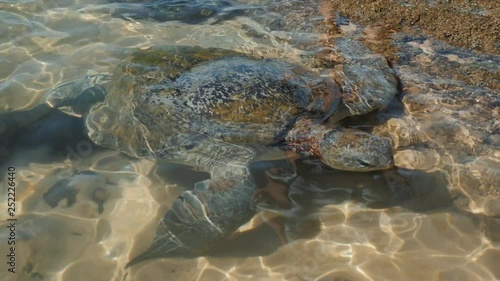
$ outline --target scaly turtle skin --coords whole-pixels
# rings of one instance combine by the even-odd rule
[[[112,75],[97,75],[58,87],[48,94],[46,103],[70,114],[83,116],[89,137],[98,145],[121,151],[132,156],[167,160],[197,167],[211,174],[211,179],[197,183],[194,188],[181,195],[158,225],[156,237],[149,249],[131,261],[128,266],[147,259],[164,256],[189,255],[200,252],[211,244],[228,236],[255,214],[253,199],[256,189],[250,165],[256,155],[256,146],[276,145],[322,159],[325,164],[338,169],[358,171],[385,169],[393,166],[390,141],[358,130],[327,126],[322,123],[335,113],[341,98],[336,84],[298,65],[276,60],[256,59],[240,53],[222,49],[175,46],[132,52],[125,63],[118,67]],[[395,85],[386,90],[395,94]]]

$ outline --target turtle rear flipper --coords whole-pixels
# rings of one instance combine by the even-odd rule
[[[252,218],[256,212],[253,200],[257,190],[253,175],[249,172],[249,164],[255,157],[255,152],[252,148],[217,141],[210,138],[199,136],[198,138],[194,138],[188,147],[176,147],[177,154],[172,161],[178,160],[185,164],[191,165],[205,171],[210,172],[211,179],[201,181],[195,184],[193,189],[186,191],[176,199],[172,207],[160,221],[157,227],[156,235],[151,245],[145,252],[134,258],[125,266],[127,267],[149,259],[163,257],[192,257],[202,254],[215,243],[223,240]]]
[[[151,245],[145,252],[134,258],[127,264],[126,268],[146,260],[161,257],[193,257],[201,253],[217,242],[227,237],[239,227],[250,220],[255,214],[253,199],[256,189],[253,182],[250,178],[242,179],[227,179],[206,180],[196,184],[194,190],[184,192],[175,202],[172,207],[158,225],[155,237]]]

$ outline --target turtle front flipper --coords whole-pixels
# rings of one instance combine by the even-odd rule
[[[256,189],[252,178],[236,179],[224,179],[206,180],[196,184],[194,190],[184,192],[175,202],[158,225],[155,237],[151,245],[145,252],[134,258],[125,266],[128,267],[146,260],[161,257],[192,257],[200,254],[216,242],[226,238],[239,227],[250,220],[255,214],[253,199]]]
[[[0,114],[0,155],[7,154],[6,151],[14,142],[18,145],[28,147],[43,144],[50,144],[56,148],[64,145],[65,142],[70,140],[83,139],[80,134],[83,130],[83,123],[73,116],[80,117],[88,112],[93,105],[104,100],[107,92],[104,87],[111,78],[107,75],[95,75],[87,76],[82,79],[60,85],[47,93],[44,98],[44,102],[28,110],[10,112],[5,114]]]
[[[107,94],[105,86],[111,79],[110,75],[101,74],[97,75],[90,75],[76,81],[66,83],[59,86],[50,91],[46,94],[45,101],[50,107],[57,108],[70,115],[74,115],[79,117],[85,114],[89,111],[90,107],[99,102],[103,102]]]
[[[335,40],[335,45],[337,49],[343,56],[344,62],[342,65],[342,71],[337,71],[335,77],[341,88],[343,105],[348,108],[348,113],[339,111],[340,116],[334,116],[333,120],[338,120],[348,115],[361,115],[377,109],[383,109],[388,105],[399,92],[397,78],[388,63],[386,58],[380,55],[373,53],[359,41],[348,38],[339,38]]]

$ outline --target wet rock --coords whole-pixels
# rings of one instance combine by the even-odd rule
[[[388,131],[391,136],[394,143],[394,147],[400,147],[409,146],[417,143],[424,139],[422,135],[414,127],[407,118],[403,119],[397,118],[392,118],[386,122],[384,129]]]
[[[488,144],[495,146],[500,146],[500,134],[493,134],[489,136],[488,136],[485,141]]]
[[[473,199],[477,207],[487,206],[486,211],[495,213],[497,208],[495,203],[492,203],[496,200],[500,200],[500,163],[493,159],[486,157],[479,157],[479,158],[461,168],[458,172],[459,186],[467,195]]]
[[[430,149],[423,149],[419,150],[405,150],[397,151],[394,156],[395,160],[395,166],[407,169],[424,170],[430,171],[439,166],[440,162],[440,157],[436,150]]]
[[[482,209],[489,201],[498,199],[500,182],[498,182],[500,167],[498,162],[497,143],[500,98],[496,92],[500,70],[498,66],[499,57],[486,54],[474,54],[422,36],[416,37],[397,34],[394,43],[399,49],[399,60],[394,67],[402,85],[405,113],[404,117],[389,120],[385,127],[392,137],[397,147],[408,145],[413,146],[396,152],[395,159],[398,166],[413,169],[441,169],[448,174],[450,191],[460,192],[472,200],[464,208]],[[409,138],[408,130],[413,132]]]

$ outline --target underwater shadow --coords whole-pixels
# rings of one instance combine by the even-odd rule
[[[297,178],[287,183],[278,182],[268,177],[261,171],[254,174],[259,190],[260,196],[257,202],[257,207],[260,212],[254,218],[255,223],[247,230],[235,233],[226,239],[217,243],[205,252],[187,258],[195,258],[199,256],[214,257],[244,257],[267,256],[273,253],[287,243],[302,239],[312,239],[321,231],[320,212],[323,207],[330,205],[340,205],[349,202],[354,202],[365,205],[367,209],[401,208],[412,212],[425,213],[459,211],[453,203],[461,197],[449,192],[446,176],[443,172],[437,171],[429,173],[395,168],[391,170],[362,173],[339,171],[326,167],[316,160],[298,160],[297,165]],[[203,180],[206,174],[193,171],[186,167],[160,168],[157,172],[170,181],[187,186],[193,186],[195,181]]]

